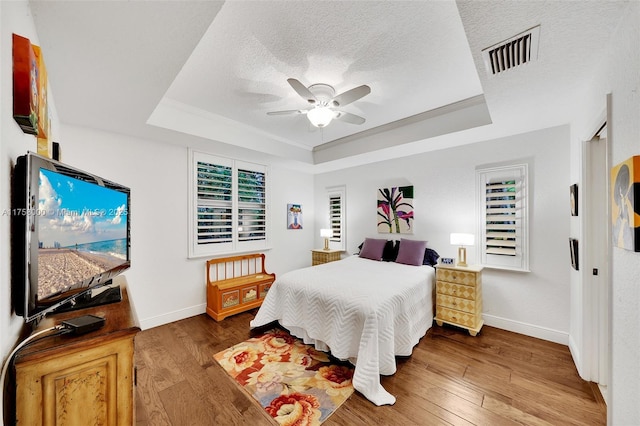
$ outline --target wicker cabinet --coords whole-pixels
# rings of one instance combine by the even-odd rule
[[[123,300],[116,303],[60,314],[45,318],[37,330],[50,327],[66,319],[89,314],[105,317],[106,323],[101,329],[79,336],[61,336],[42,339],[24,348],[16,358],[16,420],[18,425],[84,425],[95,424],[116,426],[134,424],[134,338],[139,329],[136,318],[131,309],[126,289],[122,288]]]
[[[316,249],[312,249],[312,266],[313,266],[330,262],[340,260],[341,256],[342,250],[332,250]]]
[[[440,326],[446,323],[467,329],[472,336],[476,335],[483,326],[482,311],[482,266],[458,267],[438,264],[436,272],[436,323]]]

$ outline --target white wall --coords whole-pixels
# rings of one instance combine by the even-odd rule
[[[596,119],[604,107],[606,94],[611,92],[612,106],[612,120],[608,124],[608,136],[611,153],[611,165],[617,164],[634,155],[640,155],[640,67],[640,51],[638,47],[640,40],[640,2],[630,2],[627,13],[612,37],[607,55],[594,61],[594,78],[584,90],[584,98],[577,102],[575,119],[572,125],[572,152],[579,153],[582,141],[589,137]],[[640,271],[640,253],[614,248],[612,255],[612,297],[611,301],[612,327],[611,365],[612,371],[608,403],[608,422],[613,425],[640,425],[640,406],[637,401],[640,390],[640,289],[638,282]],[[580,307],[581,285],[576,276],[573,281],[572,306]],[[580,162],[573,162],[571,175],[580,177],[583,173]]]
[[[11,253],[10,244],[11,174],[17,157],[29,151],[37,151],[36,137],[23,132],[13,118],[12,75],[12,34],[15,33],[29,39],[32,44],[40,45],[28,4],[22,0],[13,2],[0,2],[0,94],[0,114],[0,212],[0,282],[0,351],[3,359],[16,343],[20,331],[24,323],[22,318],[14,316],[11,301],[11,278],[10,267]],[[54,100],[50,91],[48,99],[52,124],[51,131],[55,140],[58,134],[58,122],[56,117]],[[46,63],[46,52],[43,53]]]
[[[152,327],[204,312],[206,304],[205,267],[206,258],[187,259],[188,241],[187,195],[188,181],[188,152],[186,147],[173,145],[63,124],[61,143],[62,161],[69,164],[131,188],[131,205],[132,267],[126,273],[131,297],[143,328]],[[268,171],[271,184],[272,248],[266,252],[267,271],[279,274],[311,263],[310,251],[313,241],[313,176],[273,166]],[[286,230],[286,203],[299,203],[303,205],[304,222],[309,225],[298,231]],[[196,148],[201,151],[207,148],[201,144]],[[252,161],[256,159],[237,158]]]
[[[325,187],[346,184],[347,249],[353,254],[365,237],[387,238],[388,234],[376,234],[376,188],[411,184],[414,186],[415,233],[408,238],[428,240],[429,246],[445,257],[457,257],[457,248],[449,245],[449,233],[454,232],[468,232],[477,234],[475,166],[499,162],[526,160],[530,161],[530,269],[530,273],[510,272],[485,269],[483,276],[484,317],[487,324],[562,343],[567,344],[569,327],[569,275],[570,263],[568,246],[569,226],[569,126],[563,126],[472,145],[444,150],[318,175],[315,180],[317,227],[325,226],[320,220],[328,215],[324,198]],[[476,250],[472,248],[468,250],[468,262],[478,261]],[[315,245],[322,244],[318,236]]]

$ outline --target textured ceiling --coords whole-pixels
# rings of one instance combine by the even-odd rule
[[[608,40],[629,3],[624,1],[319,1],[54,1],[29,1],[47,66],[58,117],[65,123],[138,136],[158,141],[203,146],[223,152],[241,149],[246,154],[268,155],[277,160],[290,160],[313,171],[325,170],[485,140],[566,123],[571,121],[571,104],[575,103],[607,46]],[[293,77],[305,84],[328,83],[339,92],[367,83],[372,93],[343,109],[367,118],[361,126],[337,121],[321,130],[310,127],[304,115],[266,116],[268,111],[304,108],[308,106],[285,81]],[[485,73],[480,50],[540,24],[539,61],[492,78]]]
[[[239,1],[225,4],[166,94],[170,99],[256,127],[290,141],[312,147],[320,144],[481,94],[482,90],[454,1],[424,2],[323,2],[249,2]],[[366,123],[359,125],[335,121],[321,131],[311,125],[304,115],[267,116],[267,111],[303,109],[310,105],[295,92],[287,82],[289,77],[297,79],[307,86],[316,83],[325,83],[333,86],[338,94],[365,83],[371,87],[371,94],[347,106],[342,110],[366,117]]]

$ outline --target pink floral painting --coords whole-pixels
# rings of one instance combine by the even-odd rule
[[[403,187],[395,187],[378,189],[377,206],[377,225],[378,233],[413,234],[413,221],[414,217],[413,204],[413,186],[405,186]]]

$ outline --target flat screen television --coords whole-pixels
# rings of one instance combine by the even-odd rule
[[[30,152],[17,159],[13,180],[12,231],[12,295],[15,313],[24,317],[26,322],[36,322],[48,313],[74,309],[118,300],[120,293],[116,286],[109,286],[111,279],[130,267],[130,189],[126,187],[54,160]]]

